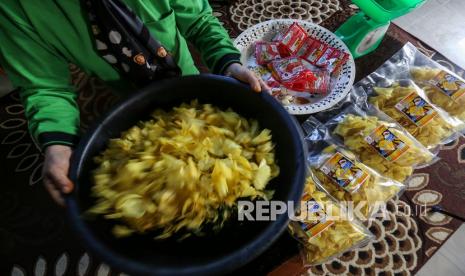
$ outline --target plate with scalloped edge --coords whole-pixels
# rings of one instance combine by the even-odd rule
[[[343,41],[330,31],[316,24],[302,20],[288,19],[274,19],[257,24],[242,32],[234,41],[234,45],[241,53],[241,62],[253,71],[259,75],[266,74],[266,68],[261,66],[256,63],[255,54],[255,43],[258,41],[270,41],[279,33],[283,33],[292,23],[297,23],[306,30],[310,37],[316,38],[332,47],[343,51],[349,54],[349,58],[343,65],[337,75],[333,75],[331,81],[331,91],[323,96],[313,95],[286,90],[287,94],[292,96],[292,101],[281,101],[288,112],[294,115],[302,115],[315,113],[329,109],[345,98],[350,91],[353,85],[355,77],[355,63],[353,58]]]

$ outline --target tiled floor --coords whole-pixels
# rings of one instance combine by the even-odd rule
[[[438,275],[457,276],[461,276],[465,275],[465,224],[463,224],[444,245],[433,256],[420,270],[417,274],[417,276],[434,276]]]
[[[422,40],[427,44],[432,47],[463,68],[465,68],[465,0],[429,0],[420,8],[407,15],[395,20],[395,24]]]

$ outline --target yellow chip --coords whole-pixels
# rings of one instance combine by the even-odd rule
[[[107,149],[94,159],[98,166],[93,175],[95,184],[92,188],[92,193],[97,199],[97,204],[88,210],[89,213],[101,215],[108,219],[118,220],[119,224],[113,230],[113,234],[118,237],[123,237],[133,234],[156,230],[161,232],[154,238],[163,239],[182,231],[182,238],[195,234],[202,235],[202,227],[208,223],[218,230],[228,218],[237,200],[242,197],[260,197],[269,199],[273,192],[265,189],[270,180],[279,174],[279,168],[275,163],[274,145],[271,141],[271,132],[267,129],[260,129],[257,120],[247,120],[231,110],[224,111],[207,104],[202,105],[194,101],[189,104],[184,104],[169,111],[155,110],[150,121],[142,122],[123,133],[121,138],[111,140]]]
[[[424,106],[415,106],[412,101],[409,108],[399,108],[399,105],[403,107],[406,98],[424,97],[416,86],[411,86],[403,87],[396,83],[391,88],[374,88],[376,95],[369,98],[369,102],[395,120],[403,127],[414,137],[427,148],[431,149],[436,147],[453,135],[456,130],[455,126],[445,119],[446,114],[443,115],[438,109],[428,103],[422,101]]]
[[[319,163],[323,164],[337,152],[341,153],[345,156],[349,157],[353,163],[355,168],[361,169],[368,176],[359,187],[354,191],[348,191],[333,181],[330,176],[322,171],[320,166],[312,166],[312,171],[314,175],[323,188],[325,190],[338,201],[343,202],[353,202],[354,206],[360,205],[361,207],[360,212],[362,216],[357,218],[364,220],[369,218],[378,211],[381,203],[385,203],[397,194],[404,188],[403,184],[383,177],[362,163],[355,161],[353,154],[349,151],[343,150],[334,146],[328,146],[321,152],[325,153],[321,155]]]
[[[319,221],[306,221],[300,222],[292,221],[289,225],[289,230],[297,240],[301,242],[304,261],[305,265],[316,265],[338,256],[351,249],[357,246],[361,246],[372,237],[369,233],[360,223],[343,219],[332,220],[332,222],[316,235],[309,235],[313,227],[318,227],[327,222]],[[316,190],[315,183],[310,176],[307,180],[304,192],[313,200],[320,205],[332,210],[330,216],[334,217],[338,216],[342,217],[342,210],[327,197],[325,193]],[[312,228],[308,229],[310,225]]]
[[[411,175],[415,166],[429,163],[434,157],[427,149],[419,145],[415,140],[408,137],[399,129],[395,127],[390,127],[390,123],[379,120],[377,117],[371,116],[364,117],[352,114],[347,114],[341,122],[336,127],[333,132],[341,137],[346,147],[356,155],[361,162],[369,167],[374,169],[382,175],[400,182],[402,182]],[[384,156],[371,144],[366,140],[371,134],[381,127],[387,128],[392,134],[396,136],[396,142],[398,145],[405,144],[401,151],[396,151],[395,159],[390,160]],[[392,145],[386,142],[381,140],[380,146],[384,150],[392,149]]]
[[[431,102],[445,110],[448,114],[458,119],[463,123],[465,122],[465,108],[463,108],[465,104],[465,96],[462,96],[456,99],[448,95],[443,91],[436,86],[432,84],[436,77],[440,74],[442,70],[428,67],[420,67],[416,68],[413,68],[410,72],[416,83],[418,83],[425,92]],[[455,87],[443,87],[446,89],[453,90]]]

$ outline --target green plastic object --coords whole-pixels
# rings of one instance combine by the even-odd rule
[[[397,18],[410,12],[426,2],[426,0],[352,0],[352,2],[360,8],[359,12],[350,18],[336,31],[336,35],[340,37],[348,47],[352,54],[356,58],[365,55],[373,51],[378,47],[390,25],[391,20]]]

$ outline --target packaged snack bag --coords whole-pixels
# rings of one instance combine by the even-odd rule
[[[297,54],[297,56],[301,56],[302,55],[306,52],[312,47],[314,43],[319,42],[319,40],[310,36],[308,36],[304,42],[301,48]]]
[[[465,81],[456,75],[443,69],[428,67],[413,67],[410,71],[414,80],[424,89],[430,101],[442,108],[457,120],[465,124]]]
[[[462,107],[465,105],[465,80],[456,74],[420,52],[417,48],[408,42],[402,49],[395,54],[374,72],[355,85],[365,87],[369,86],[373,86],[386,88],[390,87],[399,80],[412,79],[425,93],[428,101],[432,104],[448,113],[450,117],[455,120],[454,125],[465,124],[465,108]]]
[[[298,216],[300,220],[291,221],[288,227],[289,231],[301,244],[301,255],[305,266],[317,265],[339,256],[352,249],[366,245],[373,237],[371,233],[357,220],[347,220],[344,210],[325,193],[317,190],[314,181],[310,175],[307,180],[302,201],[303,205]]]
[[[329,71],[325,69],[320,69],[322,70],[317,70],[313,71],[314,76],[315,75],[316,79],[313,83],[313,84],[310,88],[309,93],[314,94],[325,95],[329,93],[330,89],[331,79],[331,75]]]
[[[425,93],[412,80],[402,80],[394,83],[389,87],[374,87],[360,86],[355,88],[354,95],[368,98],[368,102],[395,120],[428,149],[433,149],[440,145],[448,143],[457,137],[456,131],[465,127],[458,121],[453,119],[445,112],[429,101]]]
[[[329,46],[327,46],[327,47],[323,53],[318,59],[315,63],[316,66],[321,67],[325,67],[329,66],[332,62],[335,62],[335,60],[331,60],[333,54],[336,50],[336,49]]]
[[[389,200],[395,196],[400,194],[404,191],[405,187],[402,183],[396,181],[382,176],[374,170],[360,162],[352,152],[327,140],[314,140],[315,136],[306,138],[309,150],[308,160],[312,171],[316,179],[317,186],[329,194],[338,201],[344,204],[354,206],[354,215],[361,220],[366,220],[373,216]]]
[[[306,40],[311,42],[305,44],[305,45],[300,52],[299,56],[314,65],[318,67],[327,68],[330,73],[336,73],[349,58],[349,54],[342,51],[343,50],[336,49],[319,40],[310,37]]]
[[[315,133],[315,130],[323,128],[332,135],[340,143],[356,155],[359,160],[365,165],[375,170],[383,176],[402,182],[413,173],[414,168],[428,165],[435,160],[435,155],[430,152],[418,141],[399,125],[385,114],[370,106],[364,110],[360,107],[353,105],[345,108],[337,115],[318,126],[317,120],[307,120],[303,125],[308,133]]]
[[[331,63],[328,66],[328,68],[330,68],[331,73],[337,73],[344,64],[349,58],[349,54],[340,50],[338,50],[336,49],[330,58]]]
[[[278,47],[278,43],[274,43],[272,42],[270,43],[261,41],[255,43],[255,52],[257,63],[260,65],[265,65],[269,63],[270,61],[281,58]]]
[[[317,40],[315,40],[310,46],[306,48],[306,50],[300,57],[306,60],[311,63],[311,64],[316,65],[317,61],[324,55],[326,50],[328,46],[322,42]]]
[[[272,61],[268,66],[272,73],[274,78],[280,82],[284,86],[289,89],[300,92],[307,92],[311,90],[316,80],[315,76],[310,69],[305,66],[299,58],[295,57],[291,57]]]
[[[279,50],[282,57],[286,57],[291,56],[296,54],[303,45],[308,36],[307,32],[299,25],[297,23],[293,23],[282,36],[278,34],[273,41],[278,42],[279,46]]]
[[[271,73],[269,77],[269,78],[265,80],[265,82],[272,90],[276,88],[280,88],[281,84],[275,79],[274,78]]]

